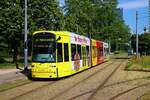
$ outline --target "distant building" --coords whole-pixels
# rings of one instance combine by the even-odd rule
[[[118,16],[122,21],[123,19],[123,8],[117,8],[116,10],[118,14]]]

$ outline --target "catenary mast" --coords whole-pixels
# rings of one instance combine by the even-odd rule
[[[148,0],[148,30],[150,33],[150,0]]]

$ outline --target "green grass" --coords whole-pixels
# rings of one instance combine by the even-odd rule
[[[112,58],[128,58],[128,56],[127,52],[120,51],[116,51],[115,53],[114,51],[114,55],[113,53]]]
[[[149,100],[150,98],[150,91],[148,92],[143,96],[142,95],[141,100]]]
[[[7,68],[5,69],[10,68],[16,68],[16,64],[14,63],[12,63],[12,58],[9,57],[7,58],[0,59],[0,69],[4,69]],[[18,57],[17,63],[19,68],[22,68],[24,65],[24,59],[22,57]],[[29,57],[28,62],[30,66],[31,61],[31,57]],[[3,60],[5,61],[2,61]]]
[[[142,65],[142,67],[146,68],[150,68],[150,56],[144,56],[142,57],[141,57],[137,63],[141,65]]]
[[[137,60],[135,56],[134,56],[130,58],[126,68],[130,68],[130,69],[134,68],[143,69],[149,69],[150,71],[150,56],[143,56],[138,59]]]
[[[5,69],[12,68],[16,68],[16,64],[14,63],[9,63],[5,62],[7,63],[0,63],[0,69]],[[19,68],[22,68],[23,67],[23,63],[18,63]]]
[[[8,53],[8,49],[4,48],[0,48],[1,53],[0,51],[0,57],[9,57],[12,56]]]
[[[33,81],[26,79],[20,79],[18,80],[6,83],[0,84],[0,92],[10,89],[14,88],[18,86],[25,85],[23,84],[31,83]]]

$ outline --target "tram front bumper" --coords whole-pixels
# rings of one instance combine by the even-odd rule
[[[32,68],[31,73],[32,77],[35,78],[57,78],[58,76],[58,75],[57,71],[52,70],[54,71],[47,70],[33,69]]]
[[[57,78],[57,75],[53,73],[42,73],[32,72],[32,78]]]

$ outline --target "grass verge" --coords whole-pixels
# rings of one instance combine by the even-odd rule
[[[16,64],[14,63],[1,63],[0,65],[0,69],[7,69],[12,68],[16,68]],[[23,63],[18,63],[18,67],[21,68],[23,67]]]
[[[129,70],[138,70],[141,71],[139,70],[144,71],[150,71],[150,56],[143,56],[138,59],[137,60],[135,56],[134,56],[130,58],[127,64],[126,69]]]
[[[150,100],[150,91],[148,92],[142,96],[140,100]]]
[[[0,92],[10,89],[14,88],[18,86],[19,86],[30,83],[33,81],[26,79],[18,79],[20,80],[16,80],[11,82],[0,84]]]
[[[115,51],[114,54],[110,57],[117,59],[128,59],[129,57],[127,53],[128,52],[120,52],[122,51],[119,52],[118,50],[117,54]]]

